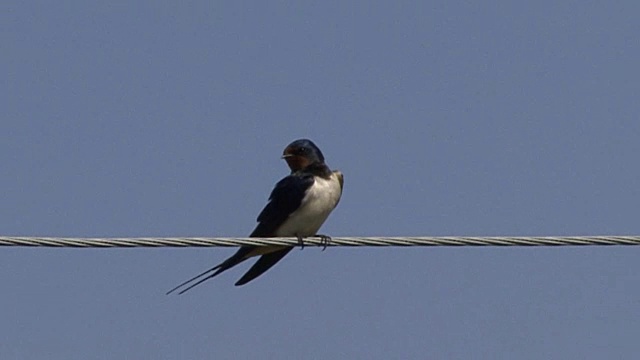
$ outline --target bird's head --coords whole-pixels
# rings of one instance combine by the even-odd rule
[[[318,147],[310,140],[306,139],[301,139],[294,141],[285,148],[282,158],[285,160],[292,171],[297,171],[303,169],[312,164],[317,163],[324,163],[324,158],[322,153]]]

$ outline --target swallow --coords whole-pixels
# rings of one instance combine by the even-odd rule
[[[343,184],[343,174],[336,170],[332,171],[326,164],[322,152],[310,139],[299,139],[291,143],[284,149],[282,157],[292,172],[276,184],[269,197],[268,203],[257,217],[257,226],[249,237],[296,237],[302,247],[304,237],[319,236],[326,246],[331,237],[317,234],[317,232],[341,199]],[[277,263],[292,250],[293,246],[241,246],[236,253],[219,264],[184,282],[167,292],[169,294],[191,283],[178,293],[181,294],[252,257],[261,256],[254,264],[235,284],[237,286],[244,285],[262,274]]]

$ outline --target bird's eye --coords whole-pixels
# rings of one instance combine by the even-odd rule
[[[305,154],[307,149],[303,147],[301,147],[297,149],[297,153],[300,154]]]

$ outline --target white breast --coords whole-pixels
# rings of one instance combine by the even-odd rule
[[[284,237],[295,236],[300,236],[304,237],[316,235],[319,229],[340,200],[342,190],[341,179],[342,175],[338,172],[333,172],[328,180],[320,177],[315,177],[313,185],[308,189],[300,207],[289,216],[276,232],[276,236]]]

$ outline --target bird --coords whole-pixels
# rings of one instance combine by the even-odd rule
[[[257,216],[257,225],[249,237],[297,237],[299,245],[304,246],[303,238],[313,236],[320,237],[322,243],[326,246],[331,238],[325,235],[317,234],[317,232],[340,201],[344,182],[342,173],[337,170],[331,170],[326,164],[321,150],[309,139],[297,139],[285,147],[282,157],[292,172],[275,184],[265,208]],[[236,253],[219,264],[184,282],[167,292],[168,295],[183,287],[178,294],[182,294],[191,289],[252,257],[261,256],[251,268],[234,284],[240,287],[258,277],[278,262],[292,250],[293,246],[272,245],[274,246],[241,246]]]

